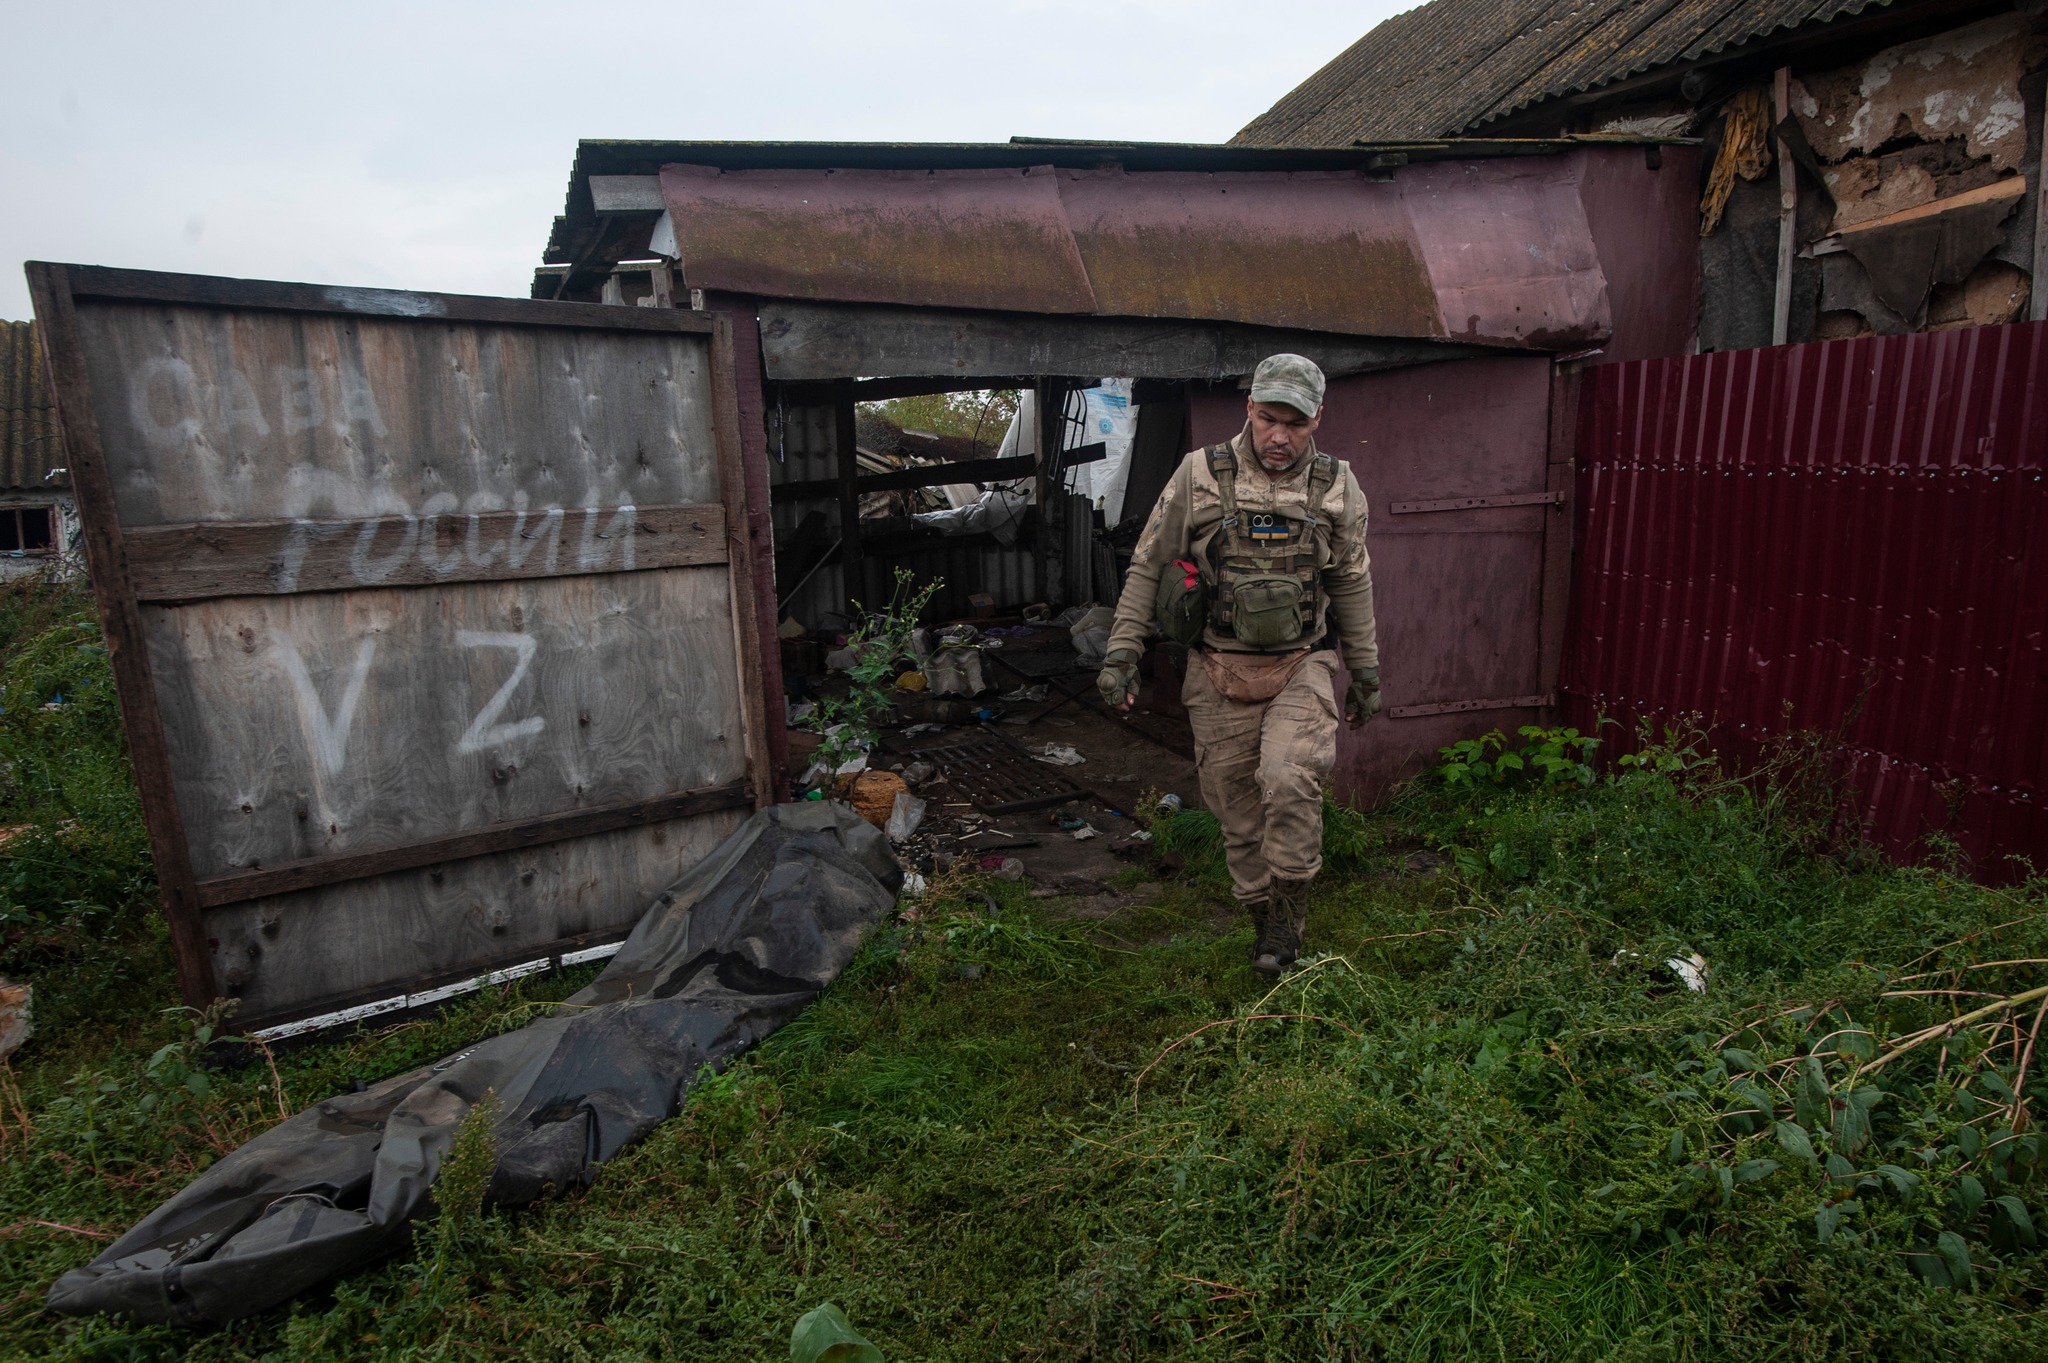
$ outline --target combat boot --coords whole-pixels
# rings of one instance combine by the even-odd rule
[[[1262,932],[1255,951],[1254,970],[1271,977],[1278,977],[1294,964],[1299,955],[1311,881],[1307,879],[1289,880],[1275,876],[1272,880],[1266,930]]]
[[[1242,907],[1249,914],[1255,933],[1253,956],[1255,960],[1267,941],[1272,917],[1269,897],[1261,896],[1255,899],[1240,901]]]

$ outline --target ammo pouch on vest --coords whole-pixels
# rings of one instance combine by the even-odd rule
[[[1165,638],[1177,644],[1192,645],[1199,641],[1207,624],[1210,611],[1210,591],[1196,564],[1188,560],[1174,560],[1167,565],[1160,577],[1155,604],[1155,625]]]
[[[1216,631],[1256,650],[1278,649],[1298,642],[1314,631],[1324,607],[1320,585],[1321,551],[1326,532],[1321,517],[1324,500],[1335,478],[1334,460],[1318,453],[1310,470],[1305,517],[1299,520],[1271,512],[1240,513],[1235,496],[1235,455],[1228,445],[1210,448],[1209,456],[1225,517],[1207,543],[1208,577],[1215,583],[1209,623]]]

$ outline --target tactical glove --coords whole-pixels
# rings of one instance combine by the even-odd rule
[[[1134,649],[1121,648],[1109,651],[1095,683],[1105,703],[1114,708],[1120,708],[1136,698],[1139,686],[1138,677],[1139,653]]]
[[[1345,703],[1345,720],[1354,727],[1363,726],[1382,706],[1378,669],[1368,668],[1354,672]]]

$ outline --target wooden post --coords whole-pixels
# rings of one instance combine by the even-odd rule
[[[2035,182],[2036,197],[2031,292],[2028,315],[2030,321],[2048,320],[2048,99],[2044,99],[2042,121],[2042,151]]]
[[[1773,346],[1788,343],[1793,269],[1795,254],[1797,189],[1796,168],[1784,138],[1774,136],[1780,196],[1779,234],[1772,337]],[[1773,84],[1774,126],[1789,117],[1789,67],[1779,67],[1775,73]]]
[[[1067,511],[1063,474],[1058,467],[1064,432],[1065,383],[1045,378],[1036,385],[1037,427],[1039,465],[1037,479],[1039,515],[1038,548],[1040,597],[1057,609],[1065,604],[1067,577],[1065,569],[1065,518]]]
[[[75,304],[72,272],[63,265],[29,263],[27,275],[66,464],[79,507],[90,580],[99,607],[131,757],[146,820],[181,995],[192,1008],[205,1008],[218,994],[182,812],[178,801],[141,610],[130,581],[125,542],[92,396]]]
[[[861,539],[858,489],[857,420],[853,378],[841,378],[834,382],[835,442],[838,459],[838,494],[841,517],[841,561],[846,594],[850,602],[867,597]],[[865,601],[866,605],[873,606],[878,603]]]
[[[657,261],[650,267],[649,276],[653,299],[651,306],[670,308],[675,307],[674,285],[670,268],[666,261]]]

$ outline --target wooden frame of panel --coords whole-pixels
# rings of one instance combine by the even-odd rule
[[[69,469],[84,524],[84,547],[105,632],[184,999],[201,1007],[222,993],[209,953],[207,909],[322,886],[773,801],[746,489],[741,461],[732,330],[727,319],[697,312],[341,288],[152,273],[33,262],[26,266]],[[238,522],[124,527],[97,412],[77,304],[81,300],[169,304],[190,307],[706,337],[718,503],[639,507],[635,531],[648,537],[646,570],[721,564],[726,570],[745,772],[739,781],[495,822],[371,850],[339,853],[203,877],[196,873],[145,627],[144,605],[348,590],[352,586],[319,551],[330,540],[381,533],[375,517],[317,522]],[[612,571],[608,554],[599,568],[548,560],[525,572],[463,564],[428,574],[412,568],[379,585],[399,589]],[[310,525],[305,554],[281,570],[276,536],[296,524]],[[466,517],[499,531],[510,513]],[[310,1013],[334,1002],[325,996],[287,1012]],[[608,507],[583,512],[594,522]]]

